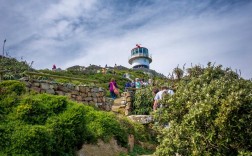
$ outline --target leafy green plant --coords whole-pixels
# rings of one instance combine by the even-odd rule
[[[134,134],[136,138],[142,141],[149,141],[149,137],[143,126],[136,123],[133,123],[124,118],[118,118],[115,114],[96,110],[92,107],[67,100],[67,97],[44,94],[29,94],[24,92],[23,84],[17,81],[7,81],[0,83],[2,95],[13,95],[11,96],[2,96],[0,103],[1,112],[0,115],[0,153],[3,155],[74,155],[77,150],[85,143],[95,143],[99,138],[105,141],[109,141],[114,136],[120,145],[127,147],[128,143],[128,134]]]
[[[132,152],[129,152],[129,156],[132,156],[145,155],[153,154],[155,152],[153,150],[149,150],[142,147],[138,145],[135,145]]]
[[[252,85],[251,81],[244,80],[232,71],[229,69],[222,69],[222,66],[213,66],[208,63],[208,67],[199,69],[200,67],[192,68],[193,73],[190,77],[180,81],[176,93],[172,96],[165,98],[165,106],[161,111],[161,115],[157,114],[155,115],[160,118],[159,123],[161,134],[159,137],[160,145],[157,149],[156,154],[159,155],[174,155],[178,154],[185,155],[240,155],[250,153],[251,155],[252,147],[252,142],[250,138],[252,138],[252,126],[251,122],[252,118],[251,114],[252,110]],[[163,128],[167,123],[169,121],[169,128]]]
[[[150,113],[152,110],[154,95],[152,93],[152,87],[148,87],[146,88],[141,89],[137,90],[136,90],[135,94],[135,98],[133,104],[133,114],[137,114],[146,115],[150,114]]]

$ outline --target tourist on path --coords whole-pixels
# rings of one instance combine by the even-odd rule
[[[169,87],[164,86],[162,88],[161,86],[161,91],[160,91],[157,93],[156,94],[154,100],[153,109],[154,111],[158,109],[157,108],[163,107],[162,106],[162,104],[160,104],[160,100],[162,100],[162,99],[164,95],[164,94],[168,94],[173,95],[174,94],[173,90],[169,89],[167,88]]]
[[[139,78],[136,78],[135,87],[137,89],[141,88],[141,84]]]
[[[132,82],[128,81],[127,82],[125,85],[125,91],[128,91],[128,88],[131,88],[131,83]]]
[[[116,99],[117,95],[116,96],[115,90],[119,91],[118,90],[118,87],[114,78],[111,78],[111,80],[108,87],[109,87],[111,98]]]

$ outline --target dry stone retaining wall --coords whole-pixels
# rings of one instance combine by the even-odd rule
[[[99,108],[103,110],[110,111],[112,106],[113,100],[110,99],[105,97],[105,90],[102,88],[94,86],[90,86],[80,85],[79,86],[71,84],[64,84],[46,81],[38,80],[34,80],[22,79],[21,81],[25,83],[29,91],[33,90],[34,91],[38,93],[46,93],[56,95],[61,95],[66,96],[71,99],[75,101],[87,104],[94,105]]]
[[[123,113],[127,116],[130,115],[130,114],[132,110],[132,100],[133,94],[130,92],[123,92],[122,95],[122,99],[121,104],[125,106],[124,109],[125,109],[125,113]]]

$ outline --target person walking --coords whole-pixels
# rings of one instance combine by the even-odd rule
[[[118,87],[114,78],[111,78],[111,81],[109,83],[109,87],[108,85],[110,92],[111,98],[116,99],[117,95],[115,94],[118,94]]]

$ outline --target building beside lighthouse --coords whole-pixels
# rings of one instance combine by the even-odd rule
[[[150,54],[149,53],[148,49],[137,44],[136,47],[131,50],[131,55],[128,62],[129,62],[129,63],[132,67],[133,68],[145,68],[149,69],[149,65],[152,61],[152,58]]]

